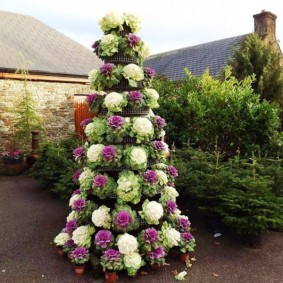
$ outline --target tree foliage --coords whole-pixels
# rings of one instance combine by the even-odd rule
[[[255,93],[260,94],[261,98],[264,99],[275,102],[281,102],[283,98],[283,72],[282,55],[270,44],[266,43],[260,39],[260,37],[254,33],[246,38],[240,49],[235,49],[231,58],[227,63],[232,66],[232,73],[239,81],[250,75],[255,75],[255,80],[251,83]]]
[[[270,142],[277,133],[279,125],[279,108],[271,104],[265,100],[261,101],[259,95],[254,94],[252,87],[254,76],[248,76],[244,80],[239,81],[231,75],[231,68],[226,68],[223,81],[212,78],[207,70],[201,77],[197,78],[187,71],[187,75],[185,79],[178,83],[167,81],[164,79],[155,81],[155,87],[159,91],[161,99],[159,114],[163,116],[167,122],[166,135],[169,142],[176,141],[176,145],[180,147],[183,143],[189,141],[195,144],[204,150],[213,150],[216,144],[224,152],[229,156],[234,156],[239,149],[242,153],[251,152],[259,146],[264,147]]]

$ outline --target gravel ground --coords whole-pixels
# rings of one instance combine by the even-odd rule
[[[55,248],[51,243],[53,239],[65,223],[65,219],[69,212],[68,204],[59,200],[52,198],[32,179],[25,175],[13,177],[0,176],[0,219],[1,223],[0,234],[0,282],[15,283],[37,283],[46,282],[51,283],[104,282],[104,279],[95,279],[89,270],[84,277],[78,278],[73,274],[72,265],[65,258],[61,258],[56,255]],[[197,243],[195,255],[196,260],[191,268],[187,269],[188,273],[185,282],[196,283],[208,283],[212,282],[231,283],[283,283],[283,233],[277,232],[270,232],[263,237],[262,248],[258,249],[249,249],[238,244],[232,239],[224,234],[220,238],[215,238],[203,228],[203,221],[192,213],[191,218]],[[135,278],[131,278],[121,275],[118,282],[150,283],[157,282],[176,282],[171,270],[183,271],[187,268],[173,254],[168,261],[168,265],[156,271],[146,270],[146,274],[140,274]]]

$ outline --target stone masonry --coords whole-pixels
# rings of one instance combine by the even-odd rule
[[[36,106],[38,113],[42,119],[44,128],[46,129],[46,135],[48,139],[61,139],[74,132],[74,94],[79,93],[87,93],[90,91],[88,86],[84,84],[74,83],[51,82],[35,81],[28,81],[28,89],[32,94],[37,104]],[[23,92],[23,82],[19,80],[2,79],[4,80],[0,80],[0,151],[2,151],[11,141],[13,137],[13,120],[15,116],[16,106],[20,99]]]

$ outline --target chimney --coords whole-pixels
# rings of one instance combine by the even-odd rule
[[[254,32],[259,36],[266,42],[271,43],[275,43],[276,41],[276,20],[277,16],[274,14],[268,11],[262,10],[260,14],[253,15],[254,19]]]

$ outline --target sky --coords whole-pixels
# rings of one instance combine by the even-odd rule
[[[283,5],[282,0],[197,0],[110,0],[103,1],[90,0],[0,0],[0,10],[18,13],[31,16],[52,27],[85,46],[90,49],[93,42],[101,38],[102,34],[98,21],[108,12],[117,11],[137,14],[142,20],[142,29],[138,34],[147,45],[151,46],[151,54],[154,54],[234,36],[250,33],[254,31],[254,22],[253,15],[259,13],[263,10],[269,11],[277,15],[277,25],[276,36],[283,51]]]

